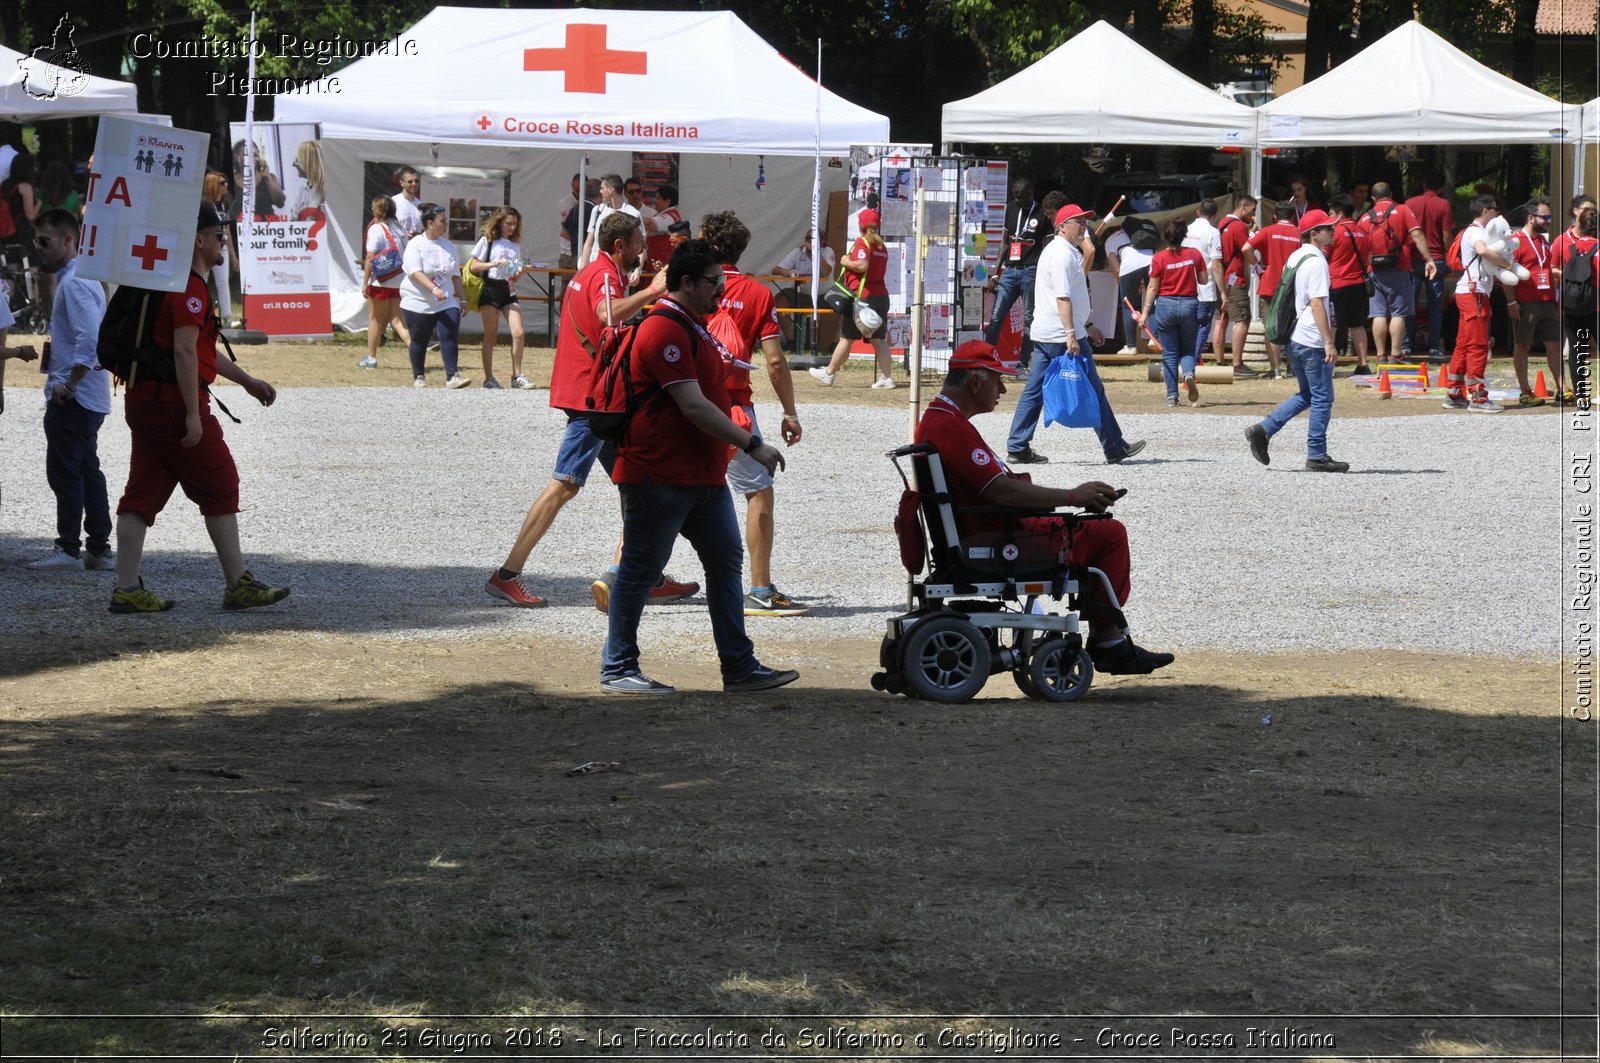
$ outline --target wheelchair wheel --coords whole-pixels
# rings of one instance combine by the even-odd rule
[[[1088,690],[1094,674],[1094,667],[1087,650],[1064,638],[1052,638],[1039,643],[1029,663],[1029,676],[1037,692],[1033,696],[1048,702],[1069,702],[1081,698]]]
[[[991,655],[984,633],[965,619],[952,616],[940,616],[924,620],[913,627],[903,642],[902,667],[908,686],[907,693],[942,703],[954,703],[969,700],[983,687],[990,673]]]

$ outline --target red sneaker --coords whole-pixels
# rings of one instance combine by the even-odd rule
[[[688,598],[698,593],[700,589],[700,584],[696,582],[680,582],[664,575],[651,592],[649,600],[656,603],[668,603]]]
[[[548,604],[544,599],[529,593],[519,577],[514,577],[508,580],[501,580],[497,571],[491,575],[484,588],[489,595],[501,599],[519,607],[530,608],[544,607]]]

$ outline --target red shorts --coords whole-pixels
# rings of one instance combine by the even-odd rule
[[[125,391],[125,418],[132,432],[129,477],[116,511],[138,514],[151,526],[178,485],[205,517],[239,513],[239,476],[221,427],[211,411],[209,395],[201,394],[202,439],[193,447],[180,446],[185,432],[185,407],[174,383],[141,383]]]
[[[392,288],[373,284],[369,284],[366,290],[367,297],[376,301],[396,300],[400,298],[400,290],[397,286]]]

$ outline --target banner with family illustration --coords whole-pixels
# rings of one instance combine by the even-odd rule
[[[231,125],[241,278],[247,327],[277,337],[326,336],[332,332],[329,287],[329,255],[322,147],[317,124],[255,123],[255,174],[246,179],[247,154],[244,123]]]

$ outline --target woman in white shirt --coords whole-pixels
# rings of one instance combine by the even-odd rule
[[[415,388],[425,387],[425,355],[437,329],[441,354],[447,376],[447,387],[454,389],[467,386],[472,381],[459,375],[457,367],[461,290],[458,262],[453,244],[445,238],[446,220],[445,207],[435,203],[425,203],[419,207],[424,229],[407,244],[403,258],[405,277],[401,287],[401,310],[410,333],[409,352]]]
[[[490,390],[503,388],[493,375],[493,353],[502,312],[506,318],[511,339],[512,387],[528,391],[534,386],[523,376],[522,367],[525,338],[522,313],[514,286],[517,280],[531,268],[523,264],[519,242],[521,237],[521,215],[514,207],[503,207],[493,213],[485,223],[469,257],[467,268],[483,277],[483,287],[479,300],[483,326],[482,363],[485,376],[483,387]]]
[[[379,195],[370,202],[372,217],[367,227],[364,241],[363,288],[368,298],[368,355],[356,365],[360,368],[376,369],[378,348],[388,327],[392,324],[399,339],[409,346],[410,336],[400,312],[400,289],[404,276],[403,257],[407,241],[394,219],[394,205],[390,197]]]

